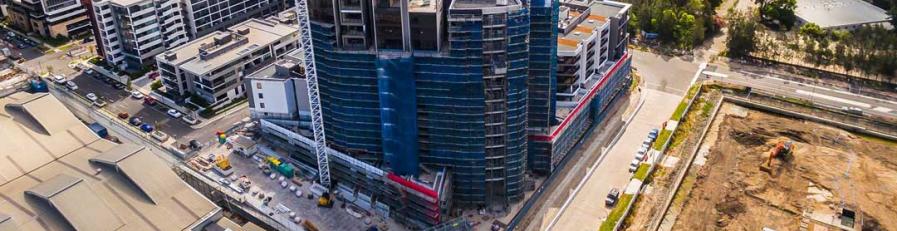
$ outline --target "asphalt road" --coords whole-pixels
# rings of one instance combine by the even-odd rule
[[[705,71],[702,78],[708,79],[712,79],[745,86],[749,86],[755,89],[759,89],[794,98],[804,99],[835,107],[852,107],[862,109],[867,114],[888,117],[897,117],[897,102],[890,100],[884,100],[845,91],[816,86],[811,84],[792,81],[779,78],[766,74],[758,74],[750,72],[732,71],[724,66],[720,66],[714,71]]]

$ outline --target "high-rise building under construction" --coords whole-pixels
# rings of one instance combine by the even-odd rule
[[[406,195],[432,196],[438,205],[425,216],[430,224],[444,221],[447,207],[514,203],[523,199],[527,173],[550,174],[592,127],[600,123],[617,96],[623,94],[628,84],[630,58],[625,49],[629,4],[594,0],[371,0],[309,0],[314,52],[327,145],[333,150],[331,166],[337,187],[364,194],[367,202],[381,200],[391,208],[389,193],[380,193],[376,187],[359,182],[360,175],[421,192]],[[300,148],[309,149],[308,132],[292,132],[307,128],[308,113],[301,106],[272,113],[263,106],[270,97],[265,90],[302,89],[301,81],[282,81],[270,72],[247,81],[253,118],[264,120],[262,128],[284,140],[297,139]],[[311,171],[315,169],[314,152],[303,151],[292,158]],[[430,174],[432,169],[443,176],[420,187],[406,179]],[[272,84],[284,83],[286,87],[267,88]],[[292,94],[302,100],[304,92]]]

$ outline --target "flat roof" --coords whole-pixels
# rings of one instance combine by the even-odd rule
[[[572,28],[569,33],[563,34],[564,29],[559,29],[558,48],[558,53],[567,53],[576,51],[577,48],[577,44],[583,44],[585,40],[592,36],[592,35],[596,29],[605,27],[607,23],[607,17],[596,15],[592,12],[583,12],[578,9],[573,8],[569,8],[569,16],[565,19],[559,19],[559,25],[565,25],[565,28]],[[581,22],[576,23],[577,17],[584,17]],[[581,15],[584,13],[588,13],[588,15]]]
[[[0,113],[0,135],[0,210],[4,215],[0,216],[0,230],[7,230],[11,227],[24,230],[180,230],[194,226],[220,212],[220,208],[191,188],[172,172],[165,162],[146,149],[135,145],[117,144],[98,137],[77,119],[60,116],[70,112],[52,95],[19,92],[0,99],[0,105],[3,109]],[[22,99],[40,98],[36,102],[45,104],[35,106],[47,107],[58,120],[74,120],[78,123],[65,127],[63,132],[45,134],[37,131],[44,121],[34,119],[33,110],[24,110],[18,105]],[[111,162],[115,160],[116,166],[94,160],[99,158]]]
[[[883,22],[887,22],[889,18],[886,11],[867,2],[859,0],[798,0],[795,15],[805,21],[814,23],[823,28]]]
[[[498,4],[498,0],[453,0],[451,4],[450,9],[481,9],[486,8],[499,7],[516,6],[520,4],[518,0],[506,0],[507,4]]]
[[[197,75],[201,75],[229,64],[238,59],[260,49],[266,48],[276,41],[284,37],[298,32],[298,27],[273,21],[258,19],[251,19],[229,28],[229,31],[217,31],[170,50],[157,56],[157,58],[169,63],[172,63]],[[200,48],[205,44],[214,44],[217,38],[227,37],[228,36],[233,36],[229,42],[218,45],[214,55],[206,59],[200,59]],[[173,59],[166,59],[166,56],[172,53],[176,54]],[[242,30],[248,30],[248,33],[244,34],[237,33]],[[246,43],[241,43],[242,39],[246,39]]]
[[[591,15],[603,16],[608,18],[617,16],[626,12],[631,5],[631,4],[619,2],[611,1],[592,1],[590,5]]]

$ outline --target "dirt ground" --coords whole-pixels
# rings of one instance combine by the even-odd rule
[[[799,230],[802,214],[835,211],[843,203],[856,207],[865,217],[864,230],[897,230],[897,145],[861,137],[837,128],[751,110],[744,116],[728,114],[710,128],[717,133],[707,137],[707,141],[712,143],[703,166],[695,165],[698,170],[694,188],[686,199],[685,204],[672,230],[760,230],[765,227],[777,230]],[[773,159],[773,170],[769,173],[760,170],[759,165],[765,161],[769,151],[779,140],[793,140],[796,147],[790,160]],[[810,185],[814,190],[824,192],[819,195],[807,192]]]

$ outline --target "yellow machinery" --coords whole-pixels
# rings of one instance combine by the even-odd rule
[[[318,206],[321,207],[327,207],[329,208],[333,206],[333,201],[330,197],[329,193],[328,192],[324,192],[318,201]]]
[[[218,155],[216,158],[216,164],[219,169],[224,170],[228,170],[232,167],[231,166],[228,159],[222,155]]]
[[[795,146],[792,141],[788,140],[780,140],[772,150],[770,150],[767,160],[762,164],[760,166],[760,170],[766,172],[771,172],[772,168],[772,163],[773,159],[778,158],[785,160],[790,159],[790,155],[793,153]]]

